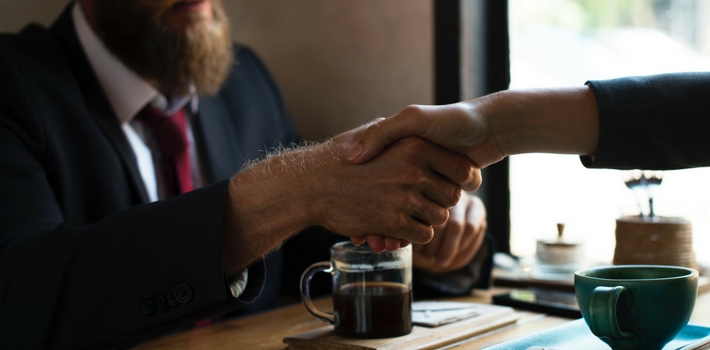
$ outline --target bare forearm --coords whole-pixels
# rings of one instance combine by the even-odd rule
[[[470,160],[419,138],[406,138],[390,146],[377,160],[361,166],[351,164],[343,157],[360,132],[364,131],[364,126],[337,136],[328,142],[270,157],[246,169],[231,180],[223,216],[223,261],[226,274],[235,272],[277,247],[288,237],[310,226],[321,226],[333,232],[351,237],[362,237],[370,235],[380,235],[397,239],[397,244],[386,248],[395,250],[403,240],[419,244],[429,243],[434,234],[432,226],[445,223],[448,216],[448,209],[458,202],[461,192],[460,184],[473,183],[478,173]]]
[[[494,136],[499,143],[502,151],[508,155],[539,152],[587,155],[594,155],[597,146],[599,130],[599,119],[595,96],[591,87],[583,86],[582,87],[527,90],[510,90],[485,97],[480,102],[485,114],[489,119]]]
[[[295,193],[301,187],[298,183],[305,157],[309,156],[309,150],[295,150],[287,153],[279,154],[243,170],[230,181],[229,189],[225,204],[223,219],[222,250],[225,273],[233,273],[253,262],[279,246],[286,239],[309,225],[310,219],[309,206],[298,203],[307,200],[302,194]]]
[[[484,96],[476,99],[443,106],[429,106],[411,105],[389,118],[372,123],[347,155],[352,164],[361,164],[374,158],[389,144],[401,138],[414,135],[425,138],[444,147],[468,156],[479,168],[483,168],[514,154],[541,152],[587,155],[594,155],[597,147],[599,128],[598,108],[592,87],[581,87],[527,90],[510,90]],[[474,185],[466,189],[475,190],[478,184]]]

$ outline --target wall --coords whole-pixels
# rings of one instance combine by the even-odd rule
[[[433,69],[432,0],[370,0],[348,1],[307,0],[291,1],[263,0],[227,0],[235,40],[249,45],[263,58],[281,87],[288,107],[294,116],[298,128],[307,139],[321,139],[349,129],[380,116],[389,116],[408,104],[433,104]],[[53,0],[0,0],[0,32],[16,31],[31,21],[47,25],[52,22],[68,2]]]
[[[430,0],[370,0],[348,1],[303,0],[295,1],[261,0],[235,0],[228,3],[236,40],[247,43],[261,55],[275,75],[284,92],[286,102],[296,119],[298,128],[307,138],[318,139],[344,131],[380,116],[389,116],[408,104],[433,102],[432,5]]]
[[[47,25],[51,24],[69,2],[68,0],[0,0],[0,32],[16,32],[31,22],[35,22],[43,25]]]

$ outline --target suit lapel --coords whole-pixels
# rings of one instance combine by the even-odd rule
[[[81,46],[74,27],[70,12],[75,3],[71,2],[57,21],[51,26],[50,30],[59,40],[84,96],[87,108],[112,144],[123,163],[133,188],[135,197],[139,199],[141,203],[149,203],[149,198],[140,174],[134,152],[121,127],[101,87]]]
[[[220,181],[231,177],[237,173],[246,159],[243,148],[239,141],[240,137],[236,134],[237,128],[222,96],[218,95],[211,97],[201,97],[198,115],[193,125],[193,129],[197,131],[195,136],[201,151],[200,156],[205,162],[209,183]]]

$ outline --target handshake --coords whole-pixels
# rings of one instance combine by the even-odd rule
[[[354,244],[363,244],[366,239],[375,251],[394,250],[411,242],[424,244],[433,239],[430,247],[418,248],[434,253],[443,240],[443,244],[467,243],[457,239],[447,240],[437,235],[437,225],[445,224],[448,218],[442,215],[442,210],[456,204],[455,196],[447,196],[443,193],[460,193],[461,189],[474,191],[482,184],[480,169],[497,162],[512,154],[535,152],[571,153],[583,155],[593,155],[596,147],[598,128],[598,117],[593,93],[588,86],[570,89],[523,91],[508,91],[454,104],[442,106],[409,106],[388,119],[381,118],[352,132],[349,139],[353,143],[344,155],[351,164],[365,164],[386,156],[390,149],[411,149],[414,158],[425,163],[432,172],[420,175],[425,179],[419,184],[421,196],[411,201],[421,210],[411,215],[411,222],[401,228],[404,235],[397,236],[398,231],[390,231],[390,236],[371,235],[350,237]],[[466,215],[458,212],[468,210],[453,206],[449,215]],[[400,173],[401,179],[411,179],[410,173]],[[456,222],[469,222],[456,218]]]

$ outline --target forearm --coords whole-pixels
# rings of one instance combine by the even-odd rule
[[[595,96],[591,87],[585,85],[581,87],[526,90],[510,90],[483,97],[477,101],[491,125],[491,132],[497,141],[502,152],[506,155],[541,152],[586,155],[594,155],[597,146],[599,131],[599,119]]]
[[[234,273],[278,247],[285,239],[311,225],[312,217],[308,204],[308,196],[300,191],[304,186],[300,181],[305,172],[303,167],[315,167],[317,163],[315,157],[316,149],[298,149],[274,155],[258,163],[248,166],[231,179],[224,208],[222,241],[223,261],[226,275]]]

